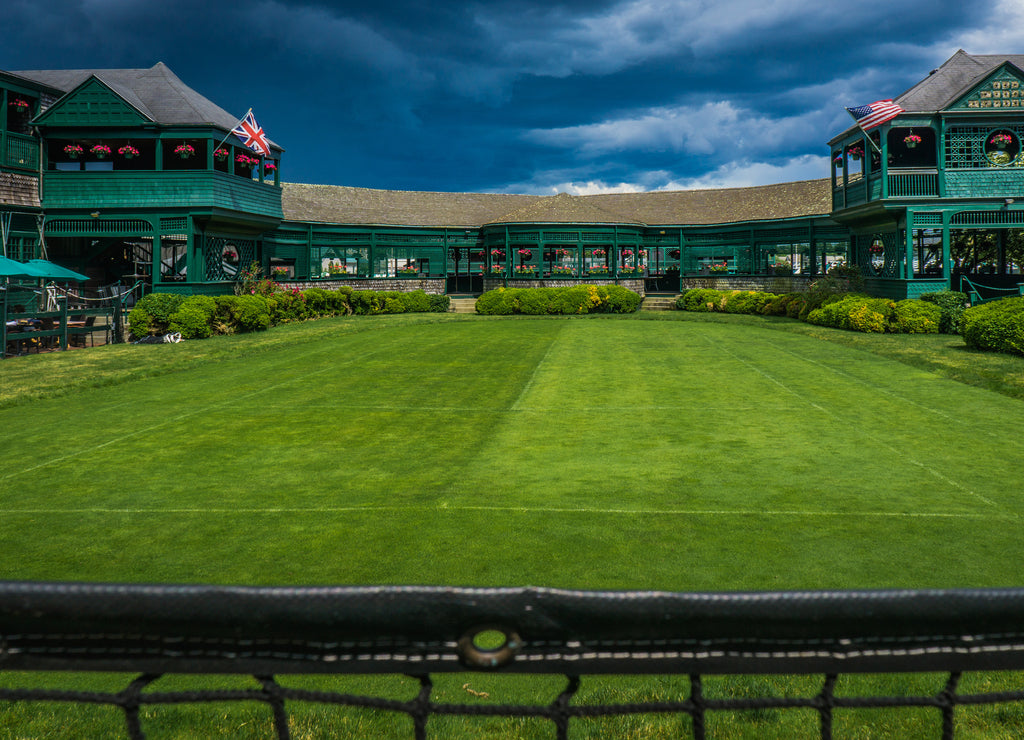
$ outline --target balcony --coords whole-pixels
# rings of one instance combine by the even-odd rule
[[[935,197],[939,195],[937,170],[914,170],[903,171],[891,170],[888,175],[888,196],[892,198]]]
[[[145,209],[168,208],[219,209],[265,218],[282,219],[281,188],[223,172],[206,170],[146,171],[50,171],[43,174],[43,206],[55,209]]]
[[[38,171],[39,163],[39,141],[31,136],[9,132],[2,132],[3,148],[3,158],[2,163],[5,168],[24,170],[34,173]]]

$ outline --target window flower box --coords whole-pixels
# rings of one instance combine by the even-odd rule
[[[496,264],[491,265],[489,273],[492,275],[504,275],[505,271],[504,265]]]
[[[253,157],[251,157],[245,154],[238,154],[235,158],[235,164],[242,168],[250,170],[254,167],[259,164],[259,160]]]
[[[278,279],[286,278],[288,275],[288,271],[286,267],[273,267],[271,270],[271,274],[273,278]]]
[[[537,272],[537,267],[533,265],[520,265],[515,268],[515,274],[518,276],[525,277],[536,276]]]
[[[412,266],[405,266],[398,269],[399,275],[410,276],[415,276],[419,274],[419,270],[418,267]]]
[[[570,277],[574,276],[575,273],[572,267],[568,266],[559,265],[555,265],[552,269],[552,274],[556,276]]]
[[[609,268],[606,266],[596,266],[589,268],[588,273],[593,276],[608,276],[610,272]]]

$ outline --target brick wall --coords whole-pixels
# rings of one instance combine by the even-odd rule
[[[738,290],[768,292],[779,294],[794,292],[804,292],[808,289],[809,285],[820,277],[800,276],[753,276],[726,275],[716,276],[683,277],[681,281],[683,291],[696,288],[707,288],[719,290]]]
[[[579,285],[593,284],[597,285],[606,284],[615,284],[620,285],[641,295],[645,295],[643,278],[604,280],[569,279],[504,279],[484,278],[484,290],[488,291],[503,287],[516,288],[559,287],[567,287]]]
[[[333,290],[343,286],[348,286],[356,290],[392,291],[409,292],[422,289],[426,294],[437,295],[444,295],[446,291],[446,278],[409,278],[405,279],[371,278],[349,279],[302,281],[293,280],[277,282],[284,287],[304,289],[309,288],[320,288],[328,290]]]

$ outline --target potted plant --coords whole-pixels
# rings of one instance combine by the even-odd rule
[[[218,162],[222,162],[226,161],[229,155],[229,152],[226,148],[222,147],[217,149],[214,153],[214,157]]]
[[[269,161],[264,164],[264,175],[271,175],[275,172],[277,168],[274,162]]]
[[[606,254],[606,250],[600,248],[591,250],[591,255],[594,257],[604,257]]]
[[[180,144],[173,150],[174,154],[178,155],[181,159],[186,160],[195,155],[195,148],[189,144]]]
[[[406,275],[418,275],[419,271],[418,266],[412,265],[407,264],[400,268],[399,269],[399,274]]]
[[[258,159],[249,156],[245,154],[238,154],[235,158],[236,164],[241,168],[250,170],[259,163]]]
[[[863,149],[861,145],[855,145],[848,148],[848,153],[852,160],[858,161],[862,158],[863,154]]]
[[[596,266],[589,267],[589,275],[602,275],[607,276],[609,273],[609,267],[605,265],[600,265]]]
[[[237,263],[238,259],[238,255],[236,251],[230,247],[225,249],[222,253],[222,258],[225,262],[232,263]]]
[[[918,135],[911,133],[903,139],[904,143],[908,149],[912,149],[922,142],[922,138]]]
[[[275,266],[271,268],[271,275],[276,279],[280,279],[287,278],[288,274],[288,269],[283,266]]]
[[[843,159],[842,155],[837,155],[833,160],[833,166],[838,169],[841,169],[843,165]]]
[[[68,144],[63,149],[65,155],[74,160],[79,158],[82,154],[84,150],[80,145],[74,144]]]
[[[496,248],[491,250],[492,257],[499,258],[503,258],[505,255],[504,249]]]
[[[502,275],[505,273],[505,269],[504,265],[498,264],[492,264],[490,268],[490,274],[495,275]]]
[[[29,114],[31,107],[27,100],[15,97],[7,103],[14,112],[21,114]]]
[[[1010,134],[1004,133],[997,133],[990,139],[989,143],[1000,149],[1004,149],[1013,143],[1013,138]]]
[[[528,249],[519,249],[518,252],[522,260],[528,260],[532,259],[532,250]]]
[[[563,265],[553,265],[552,270],[554,275],[563,276],[570,276],[570,277],[574,275],[574,271],[572,267]]]
[[[111,154],[111,150],[109,146],[102,144],[98,144],[90,147],[90,153],[98,159],[104,159]]]
[[[515,274],[523,276],[530,276],[535,275],[537,271],[537,267],[533,265],[520,265],[515,268]]]
[[[121,147],[117,150],[119,154],[126,159],[132,159],[140,154],[139,150],[133,146],[129,144]]]

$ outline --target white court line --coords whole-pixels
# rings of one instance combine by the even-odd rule
[[[364,354],[336,364],[331,364],[319,370],[309,372],[293,378],[259,388],[249,393],[227,399],[218,403],[200,407],[188,412],[164,419],[160,422],[141,429],[136,429],[130,432],[87,448],[48,459],[26,468],[0,475],[0,482],[35,471],[53,464],[80,457],[126,440],[193,417],[207,414],[212,410],[238,403],[240,401],[259,396],[273,390],[298,382],[305,382],[312,376],[335,369],[340,365],[355,363],[375,354],[382,352],[384,348],[378,348]],[[316,354],[315,351],[306,354]]]
[[[860,425],[848,424],[841,416],[810,400],[756,365],[724,347],[721,342],[713,343],[705,337],[706,341],[715,348],[727,354],[756,372],[785,391],[834,420],[855,429],[859,435],[890,451],[894,454],[902,457],[912,464],[945,483],[994,507],[999,507],[995,502],[940,473],[936,470],[915,459],[903,451],[897,449],[885,440],[869,433]]]
[[[510,408],[510,410],[515,411],[521,410],[520,403],[532,388],[537,377],[541,369],[546,363],[559,335],[562,330],[561,326],[558,331],[551,340],[543,356],[537,363],[531,376]]]
[[[501,506],[477,505],[453,505],[443,503],[432,505],[417,505],[399,506],[375,505],[340,507],[190,508],[163,509],[159,508],[107,508],[103,507],[26,509],[0,508],[0,514],[166,514],[266,514],[392,512],[414,511],[457,512],[494,512],[532,514],[579,514],[657,516],[762,517],[883,518],[961,519],[976,520],[997,520],[1016,521],[1021,517],[1005,513],[999,515],[978,513],[853,511],[765,510],[683,509],[646,510],[639,509]]]

